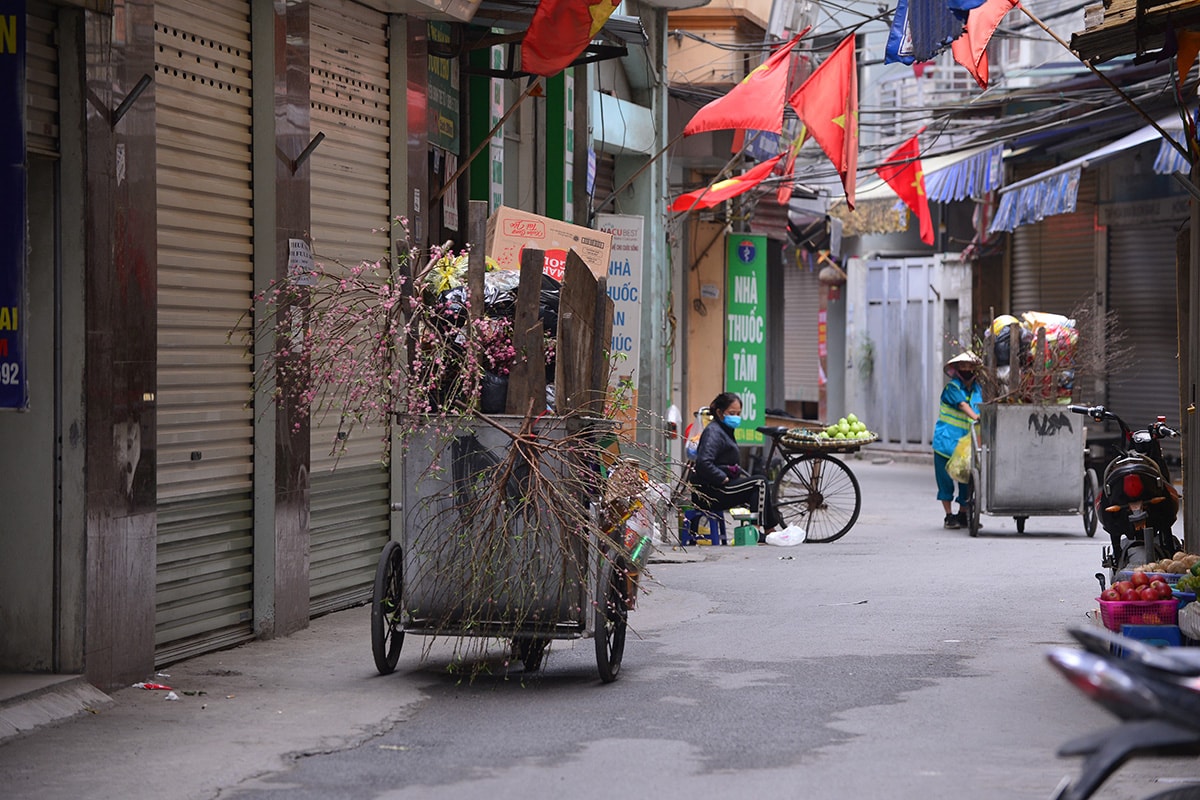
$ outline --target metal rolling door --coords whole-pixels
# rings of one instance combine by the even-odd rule
[[[1109,270],[1108,303],[1126,337],[1123,346],[1133,350],[1126,366],[1108,377],[1108,406],[1133,428],[1143,428],[1160,414],[1166,416],[1168,425],[1176,429],[1180,427],[1177,317],[1175,300],[1176,282],[1176,226],[1163,225],[1143,226],[1113,227],[1109,229]],[[1172,460],[1180,457],[1179,439],[1163,442],[1164,451]]]
[[[1070,316],[1079,305],[1089,301],[1094,291],[1095,271],[1096,208],[1095,204],[1096,180],[1094,173],[1085,171],[1080,183],[1076,213],[1049,216],[1039,223],[1017,227],[1012,236],[1012,270],[1011,313],[1019,315],[1027,311],[1037,311]]]
[[[229,332],[242,326],[252,290],[252,252],[250,8],[246,0],[213,0],[198,14],[193,3],[171,0],[155,3],[158,230],[157,518],[156,659],[162,663],[249,639],[252,634],[252,455],[251,364],[236,333],[230,341]]]
[[[784,264],[784,346],[785,400],[817,402],[819,398],[819,357],[817,341],[820,298],[817,272],[794,262]],[[792,255],[795,251],[789,246],[785,252]]]
[[[310,7],[311,43],[310,68],[311,131],[326,136],[311,158],[311,222],[315,259],[334,272],[387,257],[390,242],[388,30],[387,16],[352,2],[321,0]],[[340,420],[332,414],[313,418],[311,435],[310,614],[318,614],[346,607],[369,597],[379,552],[390,537],[390,500],[388,471],[381,466],[380,440],[387,431],[355,429],[341,456],[332,451]]]
[[[26,117],[27,149],[30,153],[54,157],[59,153],[57,28],[54,7],[34,1],[28,7],[26,17],[27,32],[26,49]]]

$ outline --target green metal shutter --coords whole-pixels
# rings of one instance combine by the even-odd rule
[[[158,230],[157,518],[156,659],[163,663],[249,639],[252,635],[252,411],[251,407],[252,366],[238,337],[228,338],[229,331],[243,325],[252,290],[251,94],[250,89],[250,5],[246,0],[222,0],[206,4],[203,13],[184,0],[155,3]]]
[[[387,16],[352,2],[321,0],[310,8],[311,45],[310,68],[311,131],[326,136],[311,158],[311,224],[315,259],[329,269],[351,268],[364,261],[375,262],[388,255],[390,241],[388,27]],[[369,598],[378,554],[390,536],[389,472],[382,466],[380,440],[388,431],[354,429],[345,454],[338,456],[332,450],[341,420],[331,415],[312,419],[310,486],[310,612],[314,615],[353,605]]]

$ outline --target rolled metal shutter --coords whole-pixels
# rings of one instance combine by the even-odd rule
[[[1075,213],[1049,216],[1039,223],[1021,226],[1012,233],[1012,266],[1011,313],[1017,315],[1030,310],[1070,316],[1079,305],[1092,299],[1095,284],[1096,178],[1094,172],[1084,171],[1079,190],[1077,208]]]
[[[32,2],[27,6],[26,21],[27,30],[26,47],[26,112],[27,152],[56,158],[59,152],[58,73],[57,25],[54,7],[40,2]]]
[[[350,269],[365,261],[374,263],[388,255],[390,238],[388,28],[387,16],[355,3],[338,0],[319,0],[310,7],[310,123],[313,134],[324,133],[326,137],[311,158],[311,223],[315,258],[329,270]],[[355,429],[344,454],[336,455],[333,446],[341,420],[334,414],[312,420],[311,442],[310,581],[310,613],[316,615],[352,605],[369,597],[378,556],[390,534],[389,472],[382,466],[380,440],[387,431]]]
[[[160,0],[155,3],[158,230],[157,517],[156,660],[163,663],[252,638],[253,560],[252,537],[252,365],[234,329],[244,329],[252,290],[252,247],[250,6],[248,0],[222,0],[206,4],[203,13],[184,0]]]
[[[1176,287],[1176,226],[1139,226],[1109,227],[1108,304],[1126,338],[1124,345],[1133,351],[1126,366],[1108,375],[1108,406],[1133,428],[1143,428],[1160,415],[1166,416],[1168,425],[1178,430],[1180,426],[1177,313],[1174,299]],[[1180,459],[1179,440],[1163,441],[1164,452],[1171,458]]]
[[[784,267],[784,317],[783,324],[784,342],[785,400],[819,402],[819,376],[818,323],[820,299],[817,272],[797,263],[794,259],[795,249],[789,246],[784,252],[794,257]]]

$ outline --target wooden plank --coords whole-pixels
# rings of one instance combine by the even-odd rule
[[[569,250],[560,294],[556,366],[556,402],[558,414],[563,416],[578,412],[596,410],[597,393],[595,389],[593,356],[596,328],[598,284],[587,265],[574,251]]]
[[[611,370],[610,355],[614,312],[614,304],[607,292],[607,277],[601,277],[598,281],[598,288],[596,301],[596,331],[591,358],[592,364],[592,385],[598,396],[604,398],[607,394]],[[603,404],[593,410],[597,413],[603,413]]]
[[[467,271],[467,284],[470,303],[468,311],[472,320],[482,318],[484,309],[484,277],[486,266],[484,242],[486,237],[486,225],[488,213],[488,201],[471,200],[468,204],[468,241],[473,244],[470,250]]]
[[[540,293],[545,253],[540,250],[526,249],[522,254],[512,339],[517,354],[515,362],[510,371],[506,410],[508,414],[526,415],[531,409],[535,416],[545,410],[545,376],[543,324],[538,317]]]

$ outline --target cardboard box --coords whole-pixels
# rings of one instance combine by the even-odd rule
[[[562,281],[568,250],[574,250],[597,278],[608,276],[612,234],[502,206],[488,220],[486,235],[486,255],[495,260],[501,269],[520,270],[521,249],[528,247],[545,251],[545,263],[544,272],[557,280]]]

